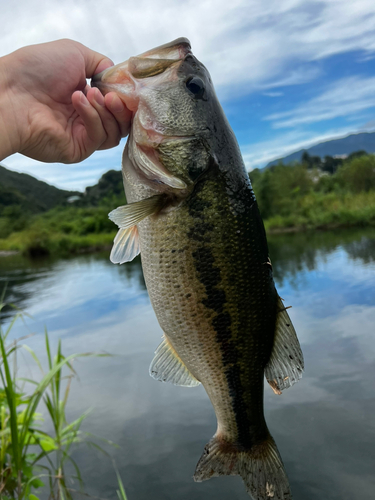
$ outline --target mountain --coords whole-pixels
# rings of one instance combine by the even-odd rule
[[[348,155],[353,152],[360,150],[364,150],[368,153],[375,153],[375,132],[366,132],[364,133],[352,134],[346,137],[323,142],[306,149],[302,149],[283,158],[280,158],[268,163],[266,168],[281,162],[285,164],[295,161],[300,161],[304,152],[307,152],[311,156],[318,156],[323,157],[327,155],[331,156],[340,155]]]
[[[18,212],[20,209],[25,213],[37,213],[46,211],[58,205],[65,205],[69,202],[81,207],[86,206],[98,206],[104,199],[119,198],[123,198],[123,202],[126,203],[125,199],[122,176],[121,170],[111,170],[102,175],[97,184],[87,187],[84,193],[62,190],[37,179],[30,175],[26,174],[22,174],[8,169],[0,164],[0,215],[9,213],[17,207]]]
[[[123,196],[125,201],[122,173],[121,170],[109,170],[101,177],[96,185],[92,186],[86,187],[84,195],[80,203],[83,204],[97,205],[99,202],[105,198],[119,197]]]
[[[4,207],[11,205],[16,205],[20,206],[28,212],[36,213],[48,210],[58,205],[65,204],[68,198],[79,193],[75,192],[62,190],[57,188],[37,179],[30,175],[16,172],[8,169],[0,164],[0,213]]]

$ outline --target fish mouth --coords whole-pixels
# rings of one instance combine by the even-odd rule
[[[158,59],[158,58],[175,60],[182,59],[189,53],[191,53],[191,45],[189,40],[185,37],[181,37],[172,41],[149,50],[141,54],[137,57],[149,58]]]
[[[137,84],[141,84],[143,79],[159,75],[163,73],[172,66],[181,63],[189,53],[191,55],[191,46],[188,38],[178,38],[178,39],[147,51],[137,56],[130,58],[126,61],[109,68],[94,76],[91,81],[91,86],[99,88],[103,94],[114,91],[122,98],[129,109],[135,112],[138,99],[134,99],[137,86]]]
[[[190,136],[167,135],[163,134],[163,127],[158,121],[157,117],[153,116],[151,121],[149,114],[145,120],[139,116],[145,117],[145,105],[141,106],[142,94],[147,86],[156,86],[161,85],[165,82],[170,82],[178,80],[178,69],[187,56],[192,54],[189,40],[185,38],[178,38],[176,40],[147,51],[124,62],[109,68],[94,76],[91,81],[91,86],[98,88],[104,95],[111,91],[117,94],[133,114],[132,127],[128,142],[128,149],[129,157],[138,175],[147,184],[158,190],[183,190],[188,186],[184,181],[170,174],[160,161],[158,149],[161,144],[178,140],[192,140]],[[141,108],[141,113],[136,112]]]

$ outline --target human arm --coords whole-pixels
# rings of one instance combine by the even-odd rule
[[[70,40],[59,40],[54,42],[24,47],[0,59],[0,160],[16,152],[44,162],[54,162],[71,163],[82,161],[98,149],[105,149],[115,146],[129,131],[131,114],[116,94],[110,93],[103,97],[98,90],[87,87],[86,79],[114,64],[109,59],[77,42]]]

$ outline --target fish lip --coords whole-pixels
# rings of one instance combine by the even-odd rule
[[[149,50],[136,57],[159,58],[170,58],[175,60],[182,59],[189,53],[191,53],[191,45],[189,40],[185,37],[181,37],[176,39]],[[177,59],[174,57],[168,57],[168,55],[173,55],[173,51],[178,48],[179,57]]]
[[[109,85],[116,85],[116,82],[108,82],[109,77],[119,72],[127,72],[128,76],[137,79],[137,70],[136,65],[138,59],[141,64],[142,60],[149,59],[147,60],[155,59],[155,66],[160,65],[160,60],[164,60],[164,69],[163,71],[176,62],[183,61],[188,55],[192,54],[190,41],[186,38],[182,37],[154,48],[134,57],[130,57],[127,61],[108,68],[93,76],[91,80],[91,86],[107,90]],[[141,79],[147,77],[146,73]]]
[[[196,139],[194,135],[181,135],[165,136],[162,134],[155,134],[154,138],[157,137],[157,140],[150,139],[150,141],[141,140],[140,141],[138,137],[134,137],[133,133],[132,139],[137,147],[145,147],[152,148],[156,150],[158,149],[160,145],[163,145],[179,141],[186,142]]]
[[[90,81],[91,87],[98,87],[98,89],[101,82],[101,79],[103,75],[106,70],[101,71],[103,72],[98,73],[91,78],[91,83]]]

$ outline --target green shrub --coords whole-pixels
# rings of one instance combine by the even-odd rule
[[[357,157],[348,162],[337,171],[336,178],[341,186],[345,187],[349,191],[356,193],[364,191],[367,192],[375,189],[375,155],[367,155],[363,156]]]

